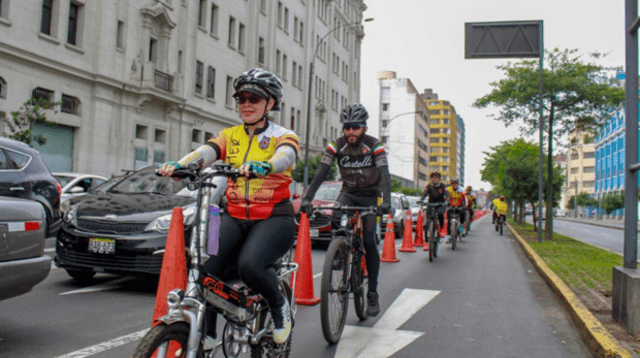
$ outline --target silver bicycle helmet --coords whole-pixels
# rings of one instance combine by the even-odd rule
[[[340,117],[340,123],[344,125],[345,124],[362,124],[366,125],[366,122],[369,117],[368,113],[366,109],[363,105],[358,103],[359,104],[351,104],[346,106],[342,111]]]
[[[274,74],[268,71],[258,68],[254,68],[243,73],[234,80],[233,86],[236,92],[232,97],[237,97],[238,93],[244,91],[248,91],[264,98],[273,98],[275,102],[271,110],[277,111],[280,110],[280,105],[283,94],[283,87],[279,78]]]

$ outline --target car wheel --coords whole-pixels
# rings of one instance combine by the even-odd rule
[[[79,282],[84,282],[82,283],[90,282],[95,275],[96,273],[92,271],[86,270],[80,270],[66,269],[67,274],[73,278],[75,280]]]

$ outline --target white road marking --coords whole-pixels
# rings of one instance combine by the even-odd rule
[[[143,337],[149,329],[148,328],[143,330],[127,335],[121,337],[89,347],[61,356],[55,358],[83,358],[103,352],[117,347],[126,344],[137,341]]]
[[[130,277],[125,277],[103,284],[70,291],[64,292],[58,295],[63,295],[83,293],[88,293],[102,291],[111,290],[116,289],[121,287],[120,283],[133,279]]]
[[[375,358],[388,358],[424,334],[423,332],[404,331],[396,330],[441,292],[439,291],[412,289],[404,289],[384,314],[372,328],[351,326],[345,326],[335,357],[340,358],[354,358],[358,357]]]

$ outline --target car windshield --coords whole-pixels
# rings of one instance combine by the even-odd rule
[[[75,179],[75,176],[59,175],[54,175],[55,178],[60,184],[63,188],[70,182],[74,179]]]
[[[418,202],[420,199],[419,197],[409,196],[407,198],[409,202],[411,207],[419,207],[420,205],[419,206]]]
[[[93,189],[93,192],[102,192],[102,193],[106,192],[111,188],[123,178],[122,176],[116,176],[106,181]]]
[[[337,183],[327,184],[326,183],[321,185],[316,193],[315,198],[317,200],[321,200],[334,201],[338,198],[342,185],[341,183]]]
[[[114,193],[149,193],[169,195],[182,195],[189,196],[193,194],[187,189],[188,180],[184,179],[177,181],[167,177],[159,177],[155,175],[155,168],[146,168],[131,175],[119,182],[110,189],[109,192]]]

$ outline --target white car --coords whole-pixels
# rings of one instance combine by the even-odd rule
[[[417,201],[421,200],[419,196],[407,196],[408,201],[409,201],[411,213],[412,227],[415,232],[419,212],[420,210],[420,206]]]
[[[107,178],[98,175],[75,173],[53,173],[53,175],[62,187],[60,203],[62,203],[71,198],[76,196],[83,195],[108,180]]]

